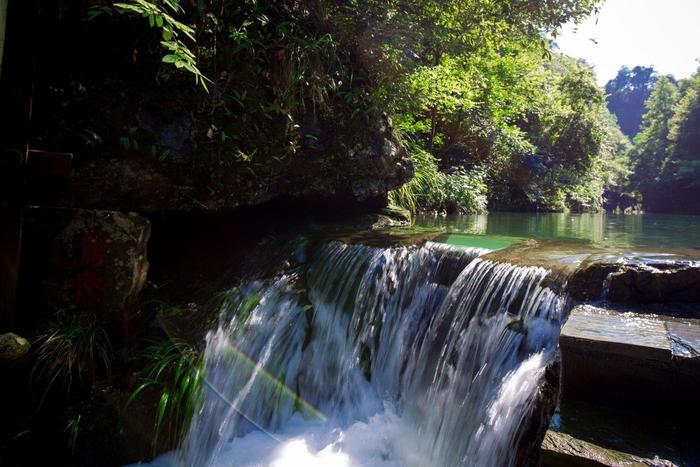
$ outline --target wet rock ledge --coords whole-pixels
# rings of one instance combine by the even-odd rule
[[[569,281],[568,289],[571,296],[579,301],[593,300],[603,297],[611,303],[657,303],[661,302],[700,303],[700,261],[689,259],[679,255],[675,257],[627,258],[623,256],[611,262],[609,258],[591,258],[575,272]]]

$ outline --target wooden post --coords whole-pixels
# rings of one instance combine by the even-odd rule
[[[5,39],[5,35],[7,19],[8,0],[0,0],[0,77],[2,73],[3,54]]]

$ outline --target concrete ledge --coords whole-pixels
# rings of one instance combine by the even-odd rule
[[[560,342],[562,361],[562,395],[563,399],[584,401],[612,408],[660,418],[677,420],[700,416],[700,359],[693,354],[700,323],[694,320],[617,312],[584,305],[574,309],[562,331]],[[675,341],[681,341],[680,349],[673,350],[679,344]]]

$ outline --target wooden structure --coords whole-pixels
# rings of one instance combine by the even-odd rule
[[[6,25],[3,60],[0,78],[0,172],[0,332],[12,331],[15,326],[16,298],[22,231],[22,212],[27,200],[27,188],[37,189],[41,192],[52,187],[51,179],[70,176],[72,155],[42,151],[30,150],[30,132],[32,109],[33,81],[33,35],[32,26],[37,10],[37,0],[17,0],[9,3]]]

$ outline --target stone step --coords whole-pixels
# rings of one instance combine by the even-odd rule
[[[576,402],[563,403],[555,415],[542,443],[541,454],[541,467],[609,466],[700,466],[700,456],[698,442],[698,432],[687,428],[682,428],[675,424]]]
[[[562,365],[561,377],[562,399],[583,401],[602,406],[666,420],[684,421],[700,415],[700,320],[610,310],[584,304],[573,310],[561,333],[560,346]]]

